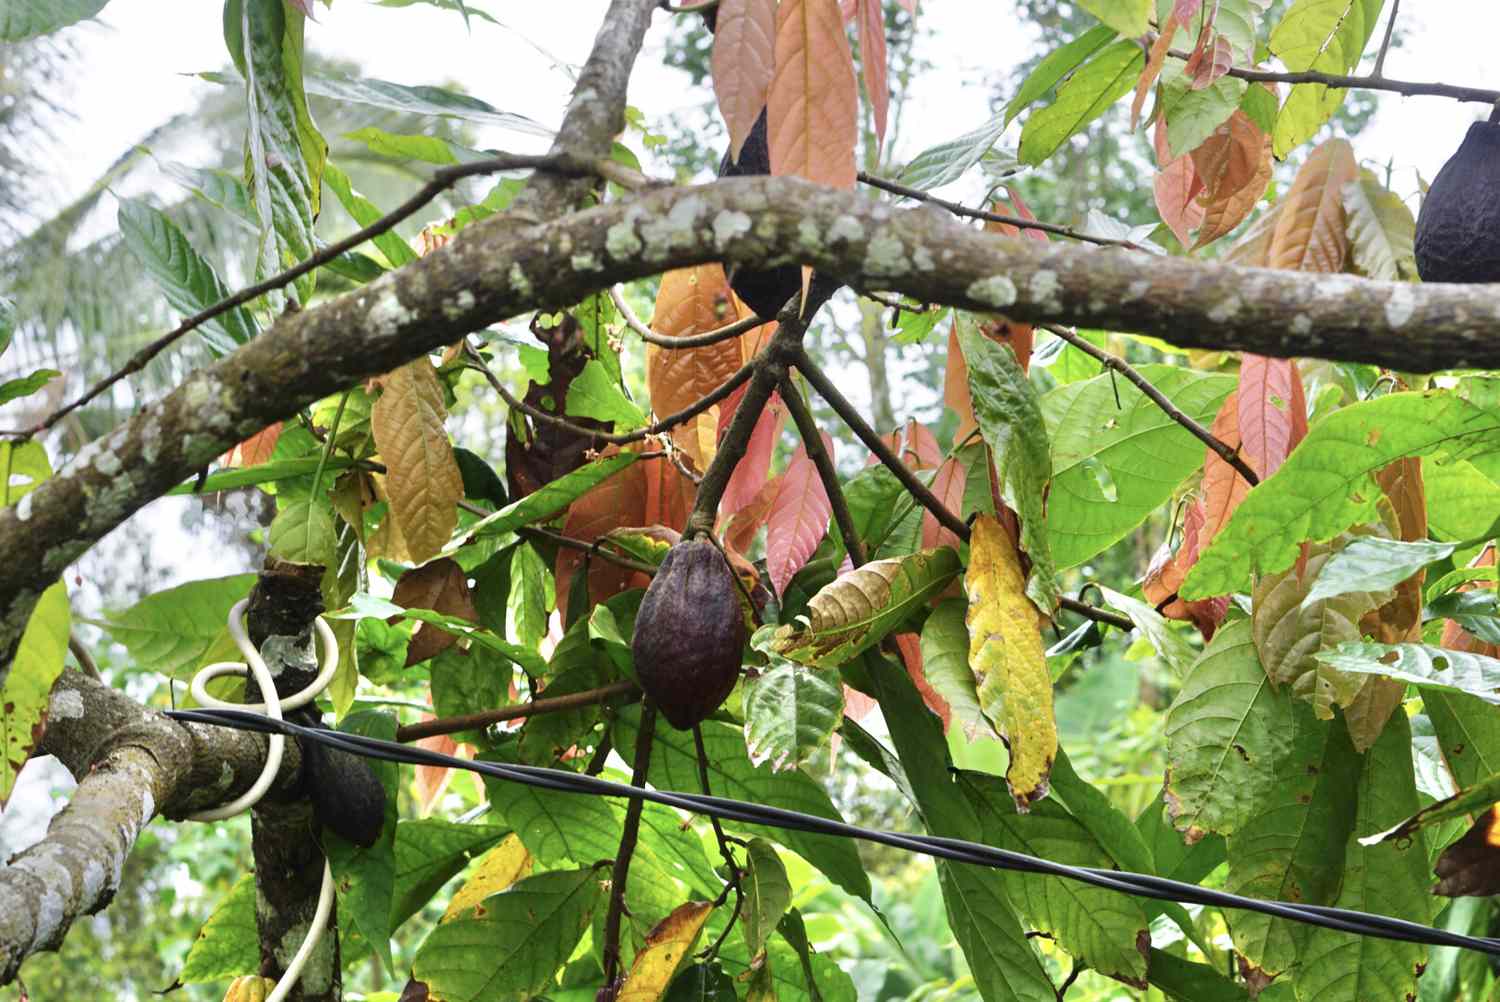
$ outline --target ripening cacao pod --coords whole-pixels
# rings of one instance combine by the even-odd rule
[[[643,688],[674,728],[689,729],[713,713],[728,696],[739,676],[746,629],[736,577],[718,548],[708,540],[690,540],[673,545],[659,567],[636,615],[632,645],[635,668]]]
[[[1415,233],[1415,255],[1419,274],[1425,282],[1500,283],[1500,122],[1477,122],[1472,125],[1462,145],[1436,176],[1422,204]]]
[[[275,980],[261,976],[247,975],[236,978],[227,991],[223,1002],[264,1002],[277,985]]]

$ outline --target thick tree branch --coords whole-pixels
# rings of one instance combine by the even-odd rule
[[[1043,324],[1043,328],[1098,361],[1107,368],[1119,374],[1134,385],[1170,418],[1196,437],[1239,473],[1252,487],[1259,483],[1259,478],[1235,448],[1230,447],[1198,422],[1178,408],[1137,370],[1121,358],[1103,350],[1066,327],[1054,324]]]
[[[57,948],[74,920],[107,906],[117,889],[123,863],[143,829],[157,814],[176,819],[235,797],[255,783],[265,757],[267,736],[198,724],[179,724],[138,704],[123,693],[70,668],[64,671],[51,693],[46,732],[35,754],[53,754],[80,782],[68,805],[52,820],[45,838],[0,868],[0,984],[9,983],[27,955]],[[289,741],[272,795],[285,795],[295,786],[302,767],[298,744]]]
[[[79,453],[71,465],[0,516],[0,684],[36,598],[79,554],[136,510],[204,467],[229,447],[319,399],[526,309],[563,309],[610,285],[705,261],[726,261],[756,268],[803,262],[840,279],[1030,322],[1052,321],[1155,334],[1182,346],[1361,361],[1420,373],[1455,367],[1500,368],[1500,298],[1490,286],[1384,283],[1344,276],[1252,269],[1002,237],[972,229],[929,207],[901,211],[859,195],[787,177],[755,177],[643,193],[545,223],[517,227],[514,219],[498,218],[471,225],[450,244],[341,298],[281,318],[259,338],[185,379],[179,387]]]

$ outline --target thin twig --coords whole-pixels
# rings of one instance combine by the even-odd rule
[[[484,375],[492,387],[511,408],[518,410],[533,418],[579,435],[618,445],[629,444],[664,432],[691,419],[727,397],[751,376],[754,370],[751,364],[744,365],[713,391],[679,411],[662,418],[652,425],[626,433],[610,433],[578,424],[524,402],[513,395],[470,343],[465,342],[465,356],[470,366]]]
[[[604,981],[607,990],[615,986],[620,973],[620,941],[621,923],[625,908],[625,893],[631,859],[637,842],[644,799],[631,798],[628,805],[620,842],[611,875],[611,887],[602,945]],[[653,738],[656,712],[654,703],[648,700],[643,705],[639,720],[639,730],[631,781],[632,786],[643,786],[646,780]]]
[[[1227,75],[1254,82],[1297,83],[1315,83],[1338,89],[1354,89],[1393,92],[1408,96],[1436,96],[1471,103],[1493,103],[1500,99],[1500,91],[1440,83],[1391,80],[1381,77],[1331,74],[1314,71],[1269,71],[1235,67],[1227,70]],[[1171,57],[1186,61],[1191,54],[1174,48],[1168,53]]]
[[[372,238],[381,235],[416,212],[459,181],[468,177],[507,170],[522,169],[545,170],[572,177],[606,176],[606,170],[600,163],[584,162],[570,156],[501,154],[487,159],[440,168],[427,183],[398,207],[347,237],[328,245],[292,267],[260,282],[246,287],[185,319],[176,327],[139,350],[126,363],[71,402],[28,429],[0,434],[21,437],[32,437],[50,428],[68,414],[90,402],[125,377],[140,371],[157,355],[185,335],[208,321],[274,290],[281,288]]]
[[[1118,373],[1134,385],[1170,418],[1192,434],[1233,468],[1253,487],[1259,483],[1259,478],[1237,450],[1215,436],[1198,422],[1178,408],[1131,365],[1121,358],[1098,347],[1068,328],[1054,324],[1042,324],[1044,329],[1098,361],[1107,368]]]
[[[608,542],[607,538],[602,536],[592,542],[572,537],[538,526],[524,526],[515,530],[518,535],[548,541],[560,546],[596,555],[606,561],[621,567],[654,576],[658,568],[657,566],[619,554],[605,548],[604,544]]]
[[[800,391],[789,376],[781,380],[780,393],[822,482],[836,523],[844,540],[846,550],[853,565],[859,568],[866,560],[863,544],[858,537],[850,510],[834,467],[812,415]]]
[[[633,681],[620,681],[588,690],[552,697],[543,697],[510,706],[418,722],[399,727],[395,739],[401,742],[415,741],[423,738],[469,730],[480,730],[496,723],[548,713],[577,709],[606,701],[614,697],[639,694],[639,689]]]
[[[915,475],[898,457],[818,367],[803,353],[793,364],[852,431],[893,474],[912,496],[937,518],[940,523],[964,541],[970,539],[971,531],[967,523],[950,511]],[[1063,595],[1059,601],[1060,607],[1097,622],[1109,624],[1127,631],[1134,630],[1134,624],[1125,616],[1109,612]]]
[[[1393,39],[1395,25],[1399,10],[1400,0],[1392,0],[1390,13],[1384,36],[1371,74],[1374,78],[1383,79],[1385,60]]]
[[[90,652],[76,633],[69,633],[69,649],[82,670],[87,674],[96,679],[101,679],[101,674]]]
[[[1065,997],[1067,992],[1084,969],[1084,965],[1075,960],[1069,973],[1064,980],[1056,989],[1056,995],[1058,1002],[1064,1002]]]
[[[1135,250],[1142,250],[1141,246],[1131,241],[1091,235],[1063,225],[975,209],[933,195],[928,192],[860,171],[857,176],[859,181],[888,192],[932,204],[960,216],[1014,226],[1020,229],[1029,229],[1104,246],[1115,246]]]
[[[721,856],[728,871],[727,883],[717,903],[722,904],[732,889],[736,897],[734,910],[717,939],[699,956],[706,961],[715,957],[728,935],[740,913],[743,897],[739,870],[720,820],[716,817],[711,817],[711,824]],[[693,730],[700,783],[704,796],[712,796],[708,767],[708,758],[700,724],[694,724]]]
[[[649,343],[671,350],[678,350],[708,346],[737,337],[772,321],[756,316],[751,316],[722,327],[700,334],[681,337],[662,335],[653,331],[639,317],[628,304],[618,286],[611,286],[608,291],[611,299],[628,327]]]

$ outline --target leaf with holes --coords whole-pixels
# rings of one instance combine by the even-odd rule
[[[800,766],[825,746],[842,719],[844,702],[841,680],[832,673],[810,669],[796,663],[778,659],[747,687],[744,706],[746,740],[751,762],[756,765],[768,763],[773,770],[784,770]]]
[[[386,486],[390,496],[391,514],[401,531],[413,562],[422,563],[442,550],[457,524],[457,504],[464,496],[462,478],[444,424],[446,417],[442,386],[431,363],[424,355],[388,374],[383,380],[383,389],[372,410],[371,425],[377,448],[387,468]]]
[[[874,561],[843,575],[819,591],[809,603],[805,624],[785,624],[776,629],[771,648],[789,659],[817,667],[836,667],[881,640],[946,587],[962,569],[956,551],[946,547],[918,552],[904,557]]]
[[[1467,693],[1492,704],[1500,705],[1500,660],[1491,657],[1422,644],[1378,644],[1353,641],[1316,653],[1318,660],[1338,670],[1394,678],[1417,685],[1438,687]]]

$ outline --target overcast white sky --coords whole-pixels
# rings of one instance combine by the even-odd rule
[[[309,47],[360,61],[366,74],[412,85],[456,80],[496,106],[555,125],[570,85],[525,38],[571,63],[581,63],[589,49],[605,0],[474,0],[512,29],[501,29],[476,19],[470,34],[457,15],[421,5],[393,10],[360,0],[337,0],[330,9],[318,6],[318,22],[307,29]],[[73,29],[85,52],[70,103],[79,119],[58,131],[56,147],[76,190],[91,181],[115,156],[173,111],[188,107],[198,89],[209,86],[186,75],[223,64],[220,4],[197,0],[113,0],[97,24]],[[910,116],[899,157],[973,128],[987,117],[988,90],[980,84],[988,72],[1010,66],[1030,52],[1035,42],[1007,0],[922,0],[919,17],[936,32],[927,55],[939,67],[921,82],[919,114]],[[1493,53],[1500,31],[1500,4],[1490,0],[1430,0],[1402,5],[1400,16],[1407,43],[1388,58],[1386,74],[1397,79],[1437,80],[1491,88],[1500,87],[1500,62]],[[1468,124],[1488,109],[1441,99],[1385,95],[1375,125],[1359,138],[1358,152],[1372,167],[1393,160],[1398,170],[1396,187],[1405,196],[1415,191],[1414,168],[1430,180],[1461,139]],[[647,56],[637,63],[630,101],[654,116],[689,101],[682,75],[662,67],[654,56],[665,35],[668,15],[660,13],[649,36]],[[486,140],[517,151],[536,141],[497,133]]]

